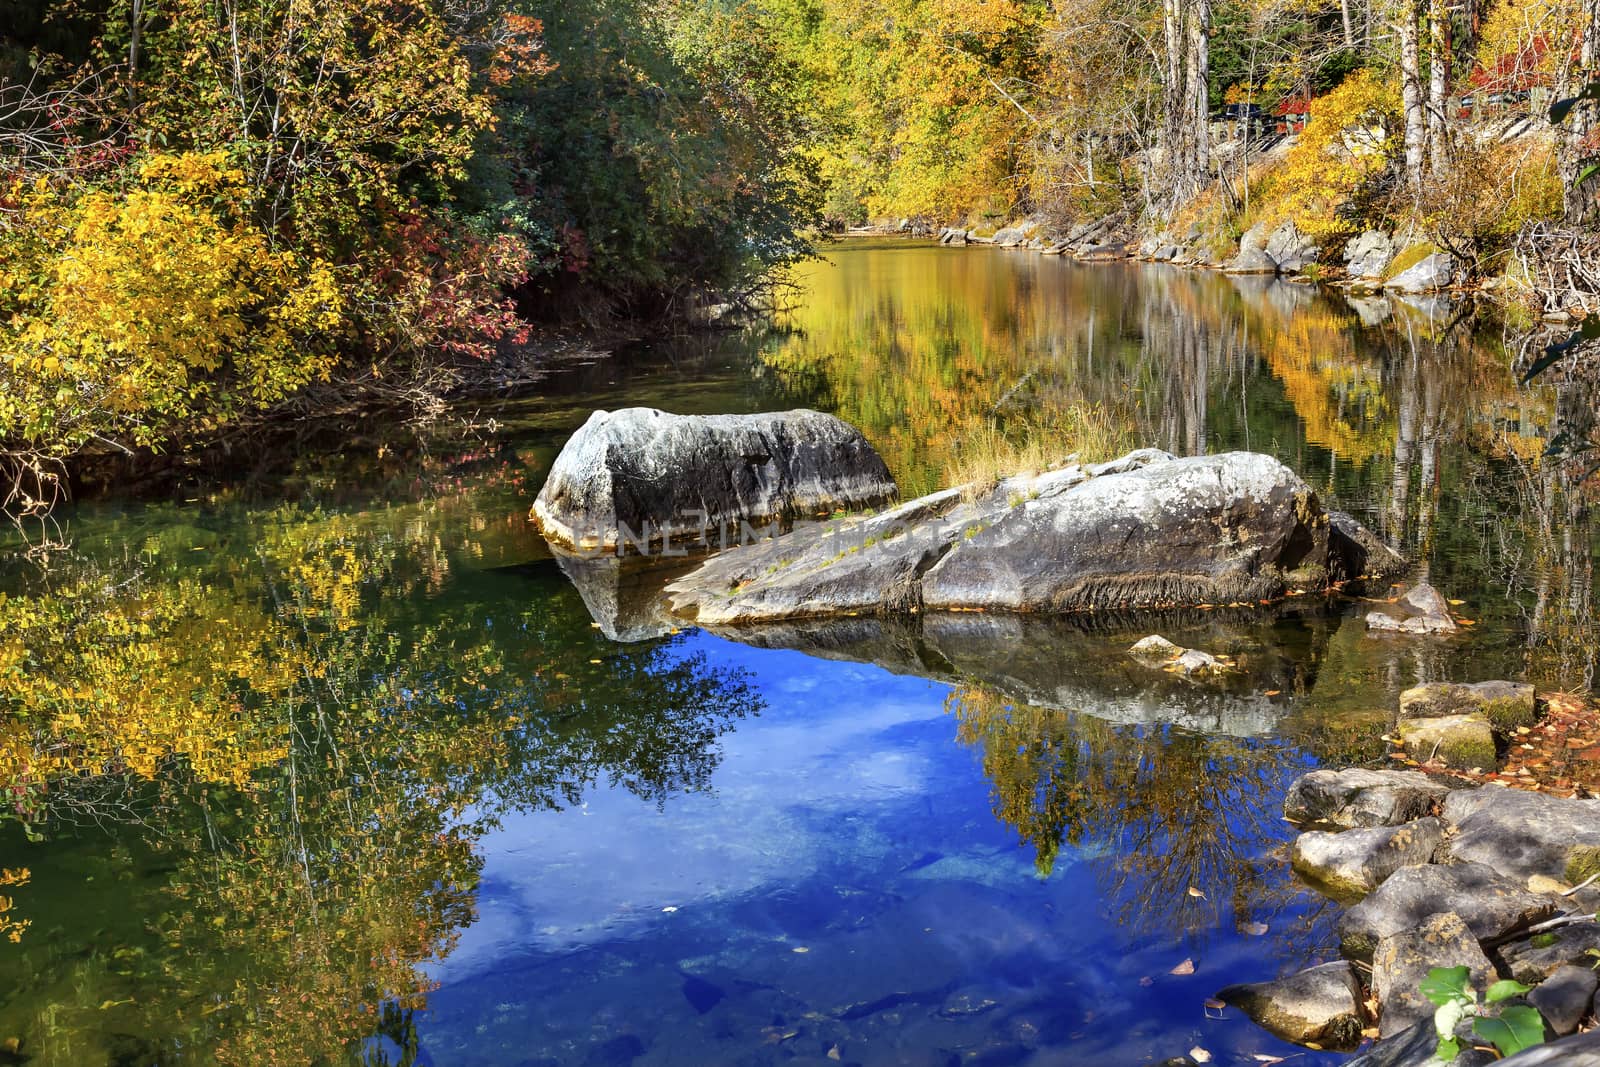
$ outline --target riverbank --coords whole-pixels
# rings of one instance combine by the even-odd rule
[[[1483,274],[1480,265],[1440,246],[1419,227],[1362,231],[1329,244],[1304,232],[1289,218],[1258,222],[1236,237],[1195,223],[1181,230],[1163,229],[1151,232],[1118,212],[1064,226],[1044,215],[1015,218],[995,226],[935,225],[908,219],[845,231],[846,238],[895,236],[929,240],[948,246],[981,246],[1092,262],[1135,261],[1334,285],[1359,294],[1444,295],[1491,299],[1498,306],[1556,327],[1600,312],[1600,294],[1568,269],[1557,270],[1556,261],[1600,256],[1600,235],[1569,234],[1541,225],[1528,227],[1502,256],[1501,270]]]

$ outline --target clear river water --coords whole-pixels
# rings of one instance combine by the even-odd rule
[[[809,266],[775,327],[658,343],[555,373],[533,398],[481,404],[430,432],[339,422],[154,486],[116,486],[73,507],[47,568],[6,544],[0,640],[0,790],[0,1062],[55,1067],[174,1064],[573,1065],[843,1064],[1141,1066],[1205,1049],[1214,1064],[1340,1062],[1344,1054],[1292,1047],[1206,1001],[1218,988],[1331,958],[1338,907],[1298,885],[1285,865],[1281,794],[1308,767],[1379,761],[1398,690],[1426,679],[1512,677],[1582,688],[1595,671],[1594,532],[1570,467],[1541,456],[1573,398],[1518,386],[1503,328],[1443,302],[1409,304],[1157,266],[1080,264],[1028,254],[883,241],[837,245]],[[1184,454],[1245,448],[1274,454],[1405,552],[1472,622],[1459,637],[1421,640],[1367,637],[1354,597],[1153,617],[1022,621],[976,615],[934,644],[904,633],[763,648],[692,629],[627,642],[626,595],[575,586],[528,523],[528,507],[561,443],[594,409],[644,404],[684,413],[819,407],[862,427],[910,495],[937,487],[950,454],[970,435],[1075,405],[1101,404],[1146,443]],[[1192,683],[1133,663],[1126,645],[1153,632],[1236,657],[1241,671],[1225,684]]]

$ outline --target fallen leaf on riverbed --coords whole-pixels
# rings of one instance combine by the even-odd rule
[[[1269,928],[1268,924],[1257,922],[1246,922],[1240,927],[1241,931],[1247,935],[1252,936],[1263,936],[1268,932]]]
[[[1187,892],[1190,897],[1205,899],[1205,893],[1201,890],[1192,886],[1188,888]]]
[[[1447,603],[1452,606],[1459,606],[1465,603],[1465,601],[1460,599],[1448,599]]]
[[[1212,1055],[1209,1051],[1199,1046],[1189,1049],[1189,1056],[1198,1063],[1204,1064],[1210,1062]]]
[[[1285,1062],[1284,1058],[1275,1056],[1268,1054],[1257,1053],[1252,1056],[1253,1060],[1259,1063],[1266,1064],[1277,1064]]]
[[[1206,998],[1203,1003],[1205,1008],[1208,1009],[1222,1011],[1226,1006],[1225,1002],[1213,997],[1214,998]]]
[[[1268,697],[1272,697],[1280,695],[1281,691],[1276,689],[1265,691],[1264,695]]]
[[[1169,973],[1173,975],[1186,976],[1194,974],[1196,969],[1194,961],[1190,957],[1186,959],[1171,969]]]

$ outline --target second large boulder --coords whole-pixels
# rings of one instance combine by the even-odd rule
[[[595,412],[565,445],[533,507],[533,518],[548,540],[563,548],[622,552],[693,543],[709,549],[735,541],[741,523],[754,526],[881,504],[897,495],[897,486],[882,459],[858,430],[834,416],[805,409],[753,415],[684,416],[644,407]]]

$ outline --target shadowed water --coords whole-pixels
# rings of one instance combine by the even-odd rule
[[[1594,671],[1593,534],[1572,466],[1540,458],[1547,439],[1583,398],[1518,388],[1501,331],[1451,307],[1346,300],[1305,287],[1125,265],[1086,266],[1024,254],[887,244],[838,246],[803,272],[801,296],[775,328],[652,346],[556,375],[540,398],[476,407],[474,432],[325,425],[287,452],[268,450],[80,506],[64,527],[73,547],[43,568],[13,555],[0,575],[0,696],[7,817],[0,834],[0,936],[1,1063],[98,1064],[1144,1064],[1205,1047],[1223,1064],[1263,1053],[1334,1063],[1340,1054],[1295,1049],[1204,1003],[1221,985],[1293,969],[1332,953],[1334,908],[1292,882],[1283,861],[1282,791],[1309,766],[1378,761],[1397,690],[1428,678],[1526,677],[1545,685],[1583,686]],[[1278,456],[1405,551],[1476,623],[1457,638],[1369,639],[1357,600],[1298,598],[1284,608],[1092,619],[930,618],[913,628],[863,618],[729,635],[635,626],[654,585],[604,571],[572,581],[527,523],[527,508],[559,446],[595,407],[648,404],[686,413],[819,406],[862,426],[910,494],[937,486],[950,449],[976,429],[1088,401],[1116,411],[1143,442],[1185,453],[1248,447]],[[1183,680],[1128,659],[1126,645],[1153,631],[1235,658],[1240,671],[1217,683]]]

